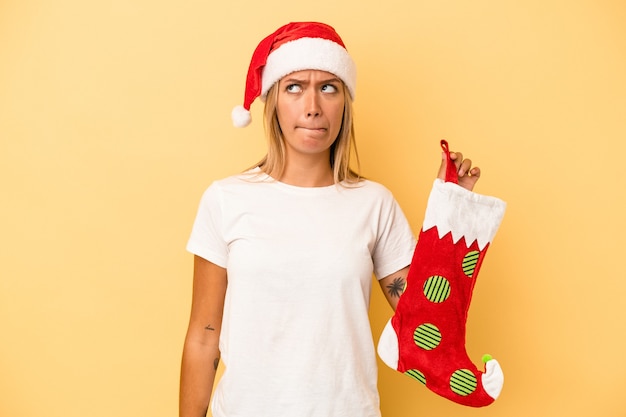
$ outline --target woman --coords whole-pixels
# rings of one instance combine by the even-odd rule
[[[376,275],[389,303],[394,309],[402,290],[416,242],[406,219],[387,188],[362,178],[348,166],[355,150],[351,103],[355,95],[355,67],[335,29],[320,23],[304,22],[285,25],[262,41],[253,54],[248,75],[244,104],[232,112],[236,127],[250,123],[249,107],[258,96],[265,101],[265,123],[270,145],[266,157],[249,172],[214,182],[203,196],[187,249],[195,254],[192,309],[182,360],[180,417],[203,416],[207,410],[220,354],[226,369],[212,400],[213,417],[380,416],[375,355],[368,316],[372,272]],[[461,186],[471,190],[481,173],[459,154],[453,155]]]

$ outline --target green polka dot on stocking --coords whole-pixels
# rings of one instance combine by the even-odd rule
[[[479,258],[480,252],[478,251],[469,251],[465,256],[462,262],[462,267],[465,274],[466,275],[471,278],[473,275]]]
[[[466,369],[459,369],[453,373],[450,379],[450,387],[453,392],[457,394],[462,396],[466,396],[474,392],[477,386],[477,380],[474,374],[470,370]]]
[[[414,379],[422,383],[422,384],[426,384],[426,379],[424,374],[418,370],[414,369],[412,369],[407,371],[406,370],[405,374]]]
[[[442,337],[440,332],[438,328],[432,324],[426,323],[418,326],[414,332],[414,340],[417,345],[421,348],[427,350],[431,350],[437,347],[441,341]]]
[[[428,300],[434,303],[440,303],[446,300],[450,294],[450,284],[448,280],[442,276],[432,276],[425,282],[424,287],[424,294]]]

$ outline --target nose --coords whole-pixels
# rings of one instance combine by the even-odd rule
[[[319,117],[321,114],[321,109],[319,101],[319,97],[317,92],[312,90],[307,91],[305,101],[306,105],[305,110],[307,118]]]

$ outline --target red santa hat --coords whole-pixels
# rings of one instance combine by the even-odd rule
[[[341,79],[347,87],[352,99],[355,99],[356,67],[341,38],[331,26],[322,23],[312,22],[295,22],[283,26],[261,41],[253,53],[247,76],[243,105],[239,105],[234,108],[231,115],[235,127],[246,127],[251,121],[250,108],[253,101],[258,97],[264,102],[267,93],[272,86],[283,77],[293,72],[304,70],[322,70],[333,74]]]

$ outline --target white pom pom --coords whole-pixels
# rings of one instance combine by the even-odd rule
[[[242,128],[248,126],[251,122],[251,115],[249,111],[245,109],[242,105],[237,105],[232,111],[231,116],[234,126]]]

